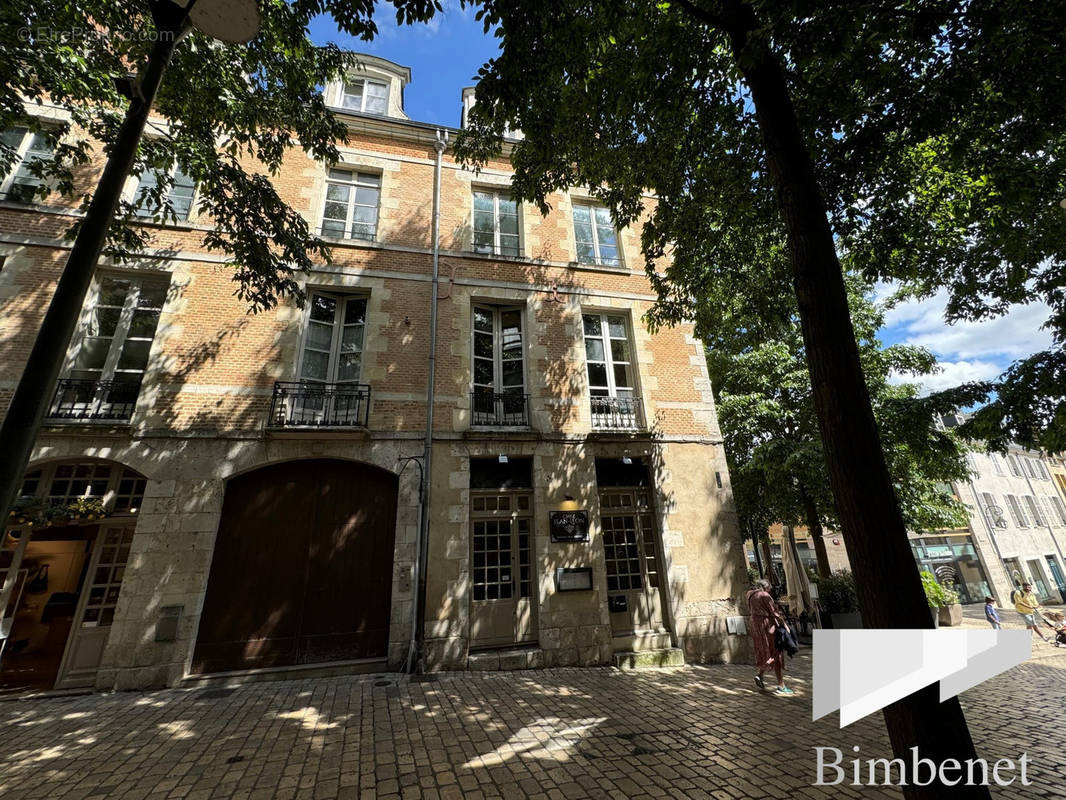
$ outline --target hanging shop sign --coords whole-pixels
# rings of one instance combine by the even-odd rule
[[[551,542],[589,542],[589,519],[588,512],[584,510],[569,510],[567,511],[549,511],[550,527]]]

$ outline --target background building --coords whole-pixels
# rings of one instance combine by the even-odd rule
[[[323,164],[295,150],[275,180],[279,193],[333,244],[333,262],[301,278],[308,300],[249,317],[234,296],[230,272],[201,242],[212,221],[198,213],[195,184],[178,172],[170,196],[182,221],[152,228],[161,255],[131,265],[101,264],[26,477],[19,509],[3,539],[11,633],[3,650],[2,679],[10,686],[133,688],[180,684],[212,675],[268,670],[400,668],[409,648],[418,584],[414,571],[420,516],[420,457],[425,435],[436,129],[406,118],[402,107],[407,68],[366,56],[363,68],[325,91],[351,132],[337,164]],[[643,270],[637,230],[616,231],[607,212],[583,189],[554,195],[548,216],[509,199],[510,165],[503,159],[474,174],[445,153],[441,179],[441,257],[428,564],[424,626],[426,662],[431,670],[611,663],[616,653],[679,647],[689,660],[728,660],[747,655],[747,641],[725,631],[746,584],[728,474],[702,347],[687,325],[650,334],[641,319],[655,298]],[[10,396],[68,251],[63,234],[77,214],[56,195],[32,204],[27,160],[48,155],[44,139],[18,128],[4,133],[23,161],[0,185],[0,409]],[[82,497],[84,517],[43,528],[44,517]],[[587,538],[579,515],[552,520],[560,508],[587,512]],[[63,110],[44,105],[27,111],[62,121]],[[131,199],[157,178],[148,175],[126,187]],[[82,173],[89,186],[102,165]]]

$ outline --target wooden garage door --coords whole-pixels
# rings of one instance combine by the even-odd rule
[[[193,672],[203,673],[386,656],[387,650],[398,479],[391,473],[365,464],[327,459],[285,462],[248,473],[228,482],[193,659]]]

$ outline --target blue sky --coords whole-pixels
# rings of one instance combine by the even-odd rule
[[[444,12],[425,25],[397,26],[389,6],[379,6],[377,22],[381,33],[373,42],[364,42],[339,33],[329,19],[320,19],[312,28],[312,37],[319,43],[331,41],[344,48],[379,56],[411,68],[412,80],[405,93],[405,108],[412,120],[458,127],[462,87],[473,85],[477,69],[497,52],[497,39],[485,35],[471,8],[460,9],[457,0],[444,0]],[[942,294],[926,300],[905,303],[888,312],[880,337],[887,344],[900,342],[925,346],[934,352],[941,361],[941,371],[920,381],[927,390],[940,390],[966,381],[989,379],[1001,373],[1013,361],[1050,346],[1051,336],[1040,328],[1050,313],[1046,306],[1039,303],[1014,307],[1007,315],[985,322],[945,325],[943,314],[946,299]],[[878,287],[880,297],[889,294],[888,287]]]
[[[460,9],[457,2],[444,2],[444,11],[427,24],[408,26],[397,26],[390,6],[379,5],[375,20],[379,28],[379,35],[370,43],[339,33],[330,19],[322,17],[311,26],[312,39],[317,43],[332,42],[345,49],[379,56],[411,68],[412,80],[405,91],[405,110],[413,120],[458,127],[460,119],[461,89],[475,83],[474,77],[478,69],[497,52],[497,39],[484,34],[481,23],[475,21],[473,8]]]

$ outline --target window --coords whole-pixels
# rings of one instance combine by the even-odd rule
[[[604,207],[585,204],[574,204],[573,215],[577,253],[577,259],[580,263],[613,266],[621,266],[616,231],[609,211]]]
[[[1002,529],[1008,527],[1003,515],[1003,511],[995,502],[993,496],[989,493],[982,493],[981,496],[984,507],[992,526]]]
[[[1001,458],[995,453],[991,453],[989,456],[993,464],[995,471],[997,475],[1005,475]]]
[[[48,415],[52,419],[79,420],[129,420],[132,415],[168,288],[168,279],[164,277],[133,277],[101,276],[97,280],[87,305],[81,335],[74,348],[65,377],[60,379]]]
[[[338,295],[315,292],[310,296],[310,312],[303,348],[299,373],[301,381],[319,383],[354,383],[360,379],[366,317],[367,301],[366,296]]]
[[[23,126],[4,130],[0,137],[5,147],[15,151],[17,165],[0,183],[0,191],[5,199],[30,204],[38,194],[43,181],[31,172],[30,165],[39,160],[51,160],[54,154],[54,147],[45,134],[31,131]]]
[[[631,353],[625,317],[612,315],[584,314],[583,326],[590,394],[595,397],[633,397],[634,385]]]
[[[1048,498],[1050,504],[1054,510],[1059,525],[1066,526],[1066,505],[1057,497]]]
[[[371,114],[385,115],[387,111],[388,97],[388,86],[383,82],[361,79],[345,82],[342,88],[341,101],[341,108]]]
[[[472,424],[477,425],[527,425],[524,379],[524,351],[522,309],[487,306],[474,306],[473,311],[473,369]]]
[[[326,197],[323,215],[322,235],[373,241],[376,237],[381,180],[380,175],[335,168],[331,168],[328,173],[326,185]]]
[[[1018,458],[1013,455],[1008,455],[1007,458],[1008,465],[1012,476],[1021,477],[1022,474]]]
[[[1005,495],[1006,499],[1013,521],[1017,527],[1028,527],[1028,520],[1021,505],[1016,497],[1012,495]]]
[[[635,395],[634,366],[626,321],[623,316],[606,314],[584,314],[583,319],[583,330],[585,346],[587,371],[592,409],[593,428],[633,428],[639,425],[639,399]]]
[[[179,168],[175,166],[169,173],[171,181],[164,198],[170,203],[177,220],[188,220],[191,215],[196,185],[194,180]],[[142,217],[153,217],[155,213],[155,203],[151,196],[159,187],[161,180],[161,173],[156,170],[146,170],[141,176],[135,195],[136,215]]]
[[[476,252],[518,257],[519,253],[518,215],[517,204],[511,197],[494,192],[476,190],[473,194],[474,207],[473,214],[473,247]]]
[[[1036,498],[1032,496],[1025,496],[1025,501],[1030,511],[1035,526],[1043,526],[1046,524],[1043,513],[1039,506]]]

